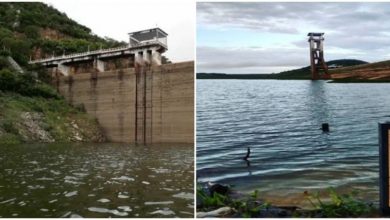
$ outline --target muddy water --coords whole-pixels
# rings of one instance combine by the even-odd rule
[[[194,204],[193,193],[193,146],[140,146],[117,144],[32,144],[26,145],[0,146],[0,217],[7,217],[165,217],[193,217]]]

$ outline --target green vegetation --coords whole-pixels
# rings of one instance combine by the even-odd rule
[[[354,191],[348,194],[338,195],[333,188],[328,189],[329,196],[331,200],[327,202],[322,201],[319,196],[319,193],[311,194],[304,192],[307,199],[313,206],[314,210],[308,212],[309,216],[306,217],[324,217],[329,218],[350,217],[369,217],[375,215],[376,209],[372,205],[358,199],[356,199],[358,192]]]
[[[26,74],[21,74],[13,72],[8,69],[2,69],[0,72],[0,91],[18,93],[22,95],[32,97],[37,96],[45,98],[50,98],[59,99],[60,97],[54,89],[48,85],[39,81],[33,77],[30,73]]]
[[[222,217],[275,217],[307,217],[311,218],[315,217],[326,218],[355,217],[379,217],[379,213],[378,209],[357,198],[357,191],[354,191],[348,194],[337,194],[333,188],[327,189],[328,195],[323,196],[327,199],[321,199],[318,192],[313,194],[306,192],[304,194],[306,199],[311,204],[313,209],[300,209],[297,207],[278,207],[261,200],[259,195],[259,191],[254,191],[251,195],[237,199],[232,198],[230,194],[226,195],[221,195],[217,193],[210,195],[200,188],[197,189],[197,197],[201,203],[197,207],[198,212],[202,211],[207,212],[223,207],[231,207],[235,211],[227,216],[219,216]]]
[[[54,55],[59,55],[98,49],[121,46],[125,42],[118,42],[109,38],[102,38],[92,33],[90,29],[69,18],[65,14],[46,4],[37,2],[2,2],[0,6],[0,144],[8,144],[26,142],[51,142],[88,141],[100,141],[104,140],[97,121],[86,114],[83,106],[71,107],[54,88],[49,85],[51,78],[43,67],[37,66],[31,66],[27,64],[30,58],[38,59]],[[8,59],[9,55],[27,72],[23,74],[15,72]]]
[[[233,74],[213,73],[197,73],[197,79],[311,79],[310,65],[299,69],[291,70],[278,73],[268,74]],[[367,64],[367,62],[359,60],[349,59],[343,59],[339,60],[335,60],[327,62],[328,66],[332,65],[336,65],[346,67],[358,65]]]
[[[95,119],[84,112],[72,107],[62,98],[46,98],[38,96],[33,97],[23,96],[19,94],[11,92],[0,92],[0,144],[6,144],[26,142],[54,142],[89,141],[102,141],[103,137],[100,131],[99,125]]]
[[[67,17],[67,15],[46,4],[37,2],[4,2],[0,4],[0,50],[4,50],[16,60],[21,65],[25,67],[31,55],[34,58],[41,58],[46,56],[59,55],[85,51],[89,48],[91,50],[102,48],[116,47],[124,44],[124,42],[118,42],[109,38],[102,38],[92,34],[90,29]]]
[[[269,208],[270,204],[265,202],[260,204],[258,201],[258,191],[255,191],[252,195],[247,198],[240,200],[234,199],[227,195],[223,195],[216,193],[209,195],[201,189],[197,189],[197,196],[200,200],[202,204],[199,210],[203,211],[207,211],[216,209],[222,207],[229,207],[234,208],[240,217],[250,218],[251,217],[258,217],[258,216],[262,209]]]
[[[287,71],[282,72],[277,74],[277,78],[280,79],[311,79],[311,75],[310,66],[309,66],[298,69]],[[367,64],[367,62],[359,60],[349,59],[341,59],[340,60],[336,60],[325,62],[328,66],[333,65],[344,66],[342,67],[354,66],[363,64]]]

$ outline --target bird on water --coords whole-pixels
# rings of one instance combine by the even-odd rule
[[[247,153],[245,157],[242,157],[244,158],[242,159],[247,161],[250,155],[251,151],[250,152],[250,147],[247,148]]]

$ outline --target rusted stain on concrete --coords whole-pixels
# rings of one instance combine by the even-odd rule
[[[194,62],[177,63],[146,67],[139,71],[138,79],[135,68],[126,68],[94,73],[96,72],[75,73],[71,75],[72,83],[67,83],[64,76],[59,76],[58,90],[74,105],[83,104],[87,112],[96,117],[101,125],[108,139],[113,142],[180,143],[194,143]]]

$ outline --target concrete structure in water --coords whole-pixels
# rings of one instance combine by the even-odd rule
[[[108,139],[114,142],[143,143],[194,143],[194,62],[170,63],[164,63],[162,55],[167,49],[167,34],[159,28],[129,33],[130,39],[129,44],[123,47],[100,50],[30,61],[31,64],[41,64],[48,68],[52,75],[52,82],[61,94],[65,96],[69,103],[75,106],[83,106],[87,112],[96,117]]]
[[[311,66],[312,80],[325,79],[330,79],[330,77],[326,63],[324,59],[323,45],[324,37],[323,38],[324,33],[314,33],[310,32],[312,33],[308,33],[309,38],[308,41],[310,45],[310,58]]]

